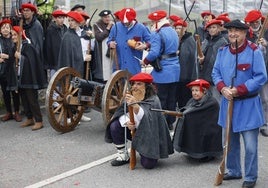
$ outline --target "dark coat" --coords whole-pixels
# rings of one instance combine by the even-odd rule
[[[188,82],[193,80],[196,79],[196,44],[194,39],[191,33],[190,32],[186,32],[183,36],[181,40],[180,39],[179,53],[180,73],[180,82]]]
[[[155,108],[160,109],[161,107],[159,98],[155,95],[143,101],[139,105],[144,109],[144,115],[142,119],[136,132],[135,136],[132,141],[132,145],[135,150],[142,155],[149,158],[155,159],[166,158],[174,152],[167,124],[164,115],[161,113],[149,110],[151,108]],[[124,114],[124,106],[120,106],[113,116],[111,123],[115,119],[119,117]],[[108,124],[107,128],[105,138],[106,136],[106,141],[111,139],[110,131],[110,127]]]
[[[51,22],[47,29],[46,34],[45,40],[44,55],[45,60],[44,63],[44,68],[47,69],[57,69],[58,67],[58,58],[61,44],[64,33],[67,31],[67,27],[68,26],[64,25],[61,27],[57,26],[55,22]]]
[[[0,53],[4,53],[9,55],[9,59],[5,59],[5,60],[0,66],[0,78],[3,79],[7,79],[8,75],[9,75],[10,67],[12,67],[14,60],[14,58],[12,58],[12,53],[13,43],[11,38],[6,38],[2,36],[0,36]]]
[[[219,33],[219,35],[211,37],[209,36],[203,41],[202,46],[202,51],[205,57],[203,64],[203,68],[199,73],[199,77],[205,80],[206,80],[212,84],[213,84],[212,78],[211,75],[214,64],[216,59],[217,53],[219,48],[224,46],[228,43],[225,38],[221,35]]]
[[[58,62],[58,68],[67,67],[71,67],[78,71],[81,75],[82,77],[84,73],[84,61],[83,56],[82,47],[81,43],[80,38],[75,31],[75,30],[69,28],[64,35],[62,41],[59,53]]]
[[[183,113],[183,117],[178,120],[174,134],[173,141],[174,149],[179,152],[184,152],[192,157],[196,158],[200,158],[208,156],[218,156],[222,155],[222,131],[221,127],[217,125],[219,109],[219,105],[215,98],[208,94],[207,94],[199,101],[194,100],[193,98],[189,100],[186,106],[181,110]]]
[[[32,44],[35,48],[40,58],[42,63],[43,63],[44,58],[43,55],[44,37],[44,35],[43,28],[41,24],[38,19],[34,16],[32,20],[29,24],[23,23],[23,29],[25,29],[26,36],[30,39]]]
[[[35,47],[31,44],[24,40],[22,43],[21,56],[19,69],[20,69],[18,84],[19,88],[30,89],[42,89],[47,87],[47,82],[45,72],[43,68],[43,66],[41,62],[40,57],[37,52]]]

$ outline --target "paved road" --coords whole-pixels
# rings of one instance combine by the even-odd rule
[[[198,162],[190,159],[185,155],[180,153],[175,153],[165,160],[160,160],[157,168],[150,170],[146,170],[141,167],[138,156],[138,162],[135,170],[129,170],[128,165],[120,167],[112,167],[109,162],[114,157],[115,151],[111,144],[104,143],[104,128],[100,113],[92,110],[88,115],[93,119],[88,123],[83,123],[73,131],[69,133],[63,134],[57,132],[51,128],[46,117],[46,113],[43,109],[45,127],[38,131],[33,132],[30,127],[26,128],[20,128],[18,123],[11,121],[0,124],[0,188],[20,188],[24,187],[33,188],[41,187],[50,188],[70,188],[74,187],[85,188],[111,188],[164,187],[169,188],[173,187],[186,188],[198,187],[207,188],[214,187],[213,183],[220,159],[204,164]],[[260,136],[259,153],[259,177],[256,188],[265,188],[268,184],[268,138]],[[243,180],[236,180],[234,181],[226,181],[219,187],[226,188],[236,188],[241,186]]]

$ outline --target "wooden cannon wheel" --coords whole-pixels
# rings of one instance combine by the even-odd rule
[[[69,67],[65,67],[58,70],[52,77],[49,83],[46,93],[46,99],[45,104],[49,122],[56,131],[64,133],[73,130],[78,124],[83,114],[84,106],[80,105],[78,101],[76,101],[78,92],[78,88],[74,88],[71,84],[72,78],[77,77],[82,77],[75,69]],[[54,103],[57,103],[57,107],[55,107]]]
[[[122,98],[124,94],[126,89],[125,86],[126,80],[130,78],[131,74],[127,71],[119,70],[112,74],[110,79],[108,80],[106,84],[103,92],[101,110],[102,108],[102,114],[105,126],[109,123],[116,109],[120,106],[122,102]]]

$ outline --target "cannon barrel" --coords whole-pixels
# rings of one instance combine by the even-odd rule
[[[101,99],[105,85],[101,83],[93,81],[86,80],[79,77],[74,77],[70,84],[72,84],[74,88],[79,88],[78,95],[78,101],[81,102],[90,102],[91,104],[92,105],[99,108],[101,107]]]

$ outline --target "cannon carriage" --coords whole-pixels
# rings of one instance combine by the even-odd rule
[[[106,126],[109,122],[116,109],[121,105],[121,101],[126,88],[125,84],[130,75],[128,71],[119,70],[113,73],[109,79],[106,84],[86,80],[82,79],[80,74],[74,69],[69,67],[65,67],[60,69],[54,74],[49,83],[46,93],[46,98],[45,105],[49,121],[51,125],[56,131],[64,133],[71,131],[77,126],[83,114],[85,108],[89,107],[93,109],[102,113],[103,121]]]

